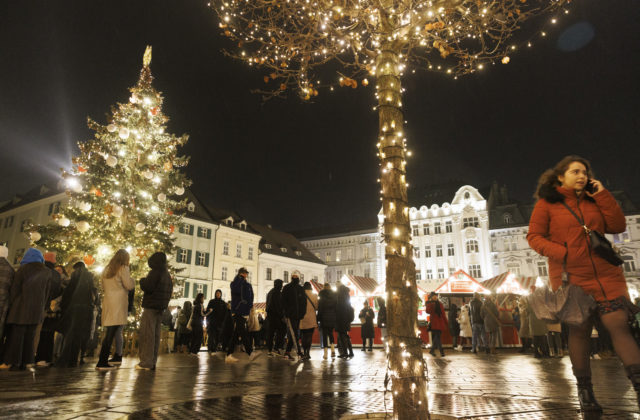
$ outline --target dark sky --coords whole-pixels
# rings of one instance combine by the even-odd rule
[[[373,83],[367,88],[339,88],[333,94],[323,90],[314,103],[302,103],[297,97],[265,103],[249,90],[262,87],[263,73],[222,55],[226,41],[219,33],[216,16],[199,0],[0,1],[0,202],[56,175],[60,166],[70,167],[70,157],[77,152],[76,142],[93,136],[86,126],[87,115],[104,123],[111,105],[128,100],[128,90],[137,80],[145,44],[153,44],[152,68],[156,88],[165,94],[164,113],[170,117],[169,132],[191,136],[183,152],[193,158],[187,172],[193,180],[195,192],[212,205],[234,209],[249,219],[291,230],[374,220],[379,208],[375,147],[377,124]],[[591,159],[597,175],[612,188],[625,188],[637,202],[640,197],[640,0],[576,0],[544,42],[536,42],[534,48],[512,55],[510,65],[499,64],[483,72],[457,80],[440,74],[419,71],[405,78],[406,133],[413,158],[409,160],[408,181],[414,187],[460,179],[482,188],[494,180],[506,184],[514,197],[528,202],[539,174],[567,154],[576,153]],[[544,22],[539,19],[516,35],[521,42]]]

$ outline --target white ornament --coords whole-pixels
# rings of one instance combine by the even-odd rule
[[[185,190],[183,187],[179,187],[175,189],[175,193],[178,195],[180,195],[184,194]]]
[[[166,200],[166,195],[163,193],[159,193],[157,197],[158,201],[163,202],[167,201]]]
[[[119,131],[119,134],[120,138],[125,139],[127,139],[128,138],[130,133],[128,128],[126,127],[121,127]]]
[[[146,170],[141,174],[147,179],[151,179],[153,178],[153,174],[150,170]]]
[[[72,191],[78,193],[82,191],[82,185],[79,183],[71,185],[71,189]]]
[[[140,232],[144,231],[146,227],[145,224],[140,222],[135,225],[135,229]]]
[[[41,238],[41,234],[38,232],[34,231],[30,233],[30,238],[32,242],[36,242],[40,240]]]
[[[113,156],[108,156],[106,160],[106,164],[110,167],[115,167],[117,164],[117,158]]]
[[[114,124],[109,124],[107,127],[108,132],[112,133],[116,131],[117,129],[116,125]]]
[[[123,213],[123,208],[117,205],[114,205],[113,208],[113,215],[116,217],[121,217]]]
[[[90,229],[90,225],[88,222],[84,221],[80,221],[79,223],[78,221],[76,225],[78,230],[79,231],[83,233],[86,232]]]
[[[91,205],[90,203],[85,202],[81,202],[78,204],[78,208],[86,212],[90,211],[92,206]]]
[[[63,217],[58,220],[58,224],[63,227],[67,227],[70,225],[70,221],[68,218],[64,217]]]

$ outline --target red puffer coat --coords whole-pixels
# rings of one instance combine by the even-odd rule
[[[583,193],[578,197],[574,191],[559,187],[543,187],[540,191],[541,198],[536,204],[531,216],[527,238],[530,246],[541,255],[548,257],[551,285],[554,291],[561,285],[562,266],[565,256],[570,283],[578,285],[598,301],[611,300],[621,296],[628,296],[627,286],[621,267],[612,265],[591,250],[584,230],[578,221],[563,204],[563,200],[579,217],[583,218],[588,228],[603,233],[620,233],[625,231],[626,221],[622,211],[609,191],[602,190],[590,198]]]
[[[429,315],[430,326],[432,330],[438,330],[442,331],[448,329],[448,322],[444,307],[441,302],[437,301],[428,301],[426,305],[426,311]],[[441,314],[439,315],[436,314],[436,305],[439,305]]]

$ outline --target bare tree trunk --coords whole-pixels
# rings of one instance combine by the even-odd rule
[[[401,85],[398,53],[394,51],[390,44],[380,52],[376,60],[377,90],[379,109],[379,133],[378,146],[381,165],[381,189],[384,220],[384,228],[386,271],[386,285],[388,316],[388,353],[389,373],[391,378],[394,406],[394,417],[401,420],[430,419],[426,391],[426,366],[423,359],[421,341],[418,335],[418,298],[411,240],[407,194],[407,183],[405,177],[406,158],[405,139],[403,129],[404,118],[402,110]]]

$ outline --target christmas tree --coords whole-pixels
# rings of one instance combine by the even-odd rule
[[[54,223],[29,228],[32,242],[40,248],[56,252],[59,261],[82,260],[99,274],[118,248],[127,249],[131,256],[131,274],[136,280],[145,275],[147,258],[157,250],[170,254],[174,251],[174,231],[181,219],[178,213],[186,203],[180,198],[191,181],[178,169],[188,165],[188,158],[177,155],[178,147],[184,145],[188,139],[187,134],[179,137],[166,133],[165,127],[168,119],[162,112],[163,96],[151,86],[153,78],[150,70],[151,50],[149,45],[144,53],[143,65],[138,82],[130,91],[129,103],[119,103],[112,111],[107,124],[103,125],[89,118],[88,125],[96,133],[93,139],[78,143],[80,154],[72,159],[72,170],[61,172],[67,186],[68,204],[54,216]]]

